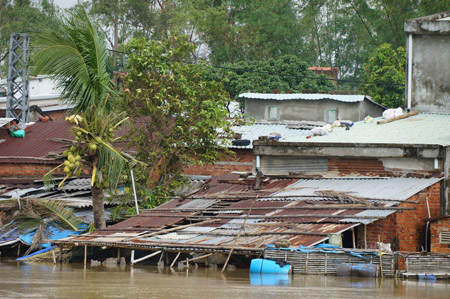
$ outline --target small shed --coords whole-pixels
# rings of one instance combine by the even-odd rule
[[[332,123],[336,120],[345,120],[358,121],[362,120],[367,116],[377,117],[381,115],[385,108],[364,95],[347,95],[325,94],[275,94],[253,93],[243,93],[238,96],[245,102],[245,114],[256,119],[257,121],[262,120],[276,121],[283,120],[289,120],[300,121],[304,120],[313,121],[323,121],[328,123]]]
[[[438,253],[443,253],[450,254],[450,216],[447,215],[433,219],[430,223],[430,248],[431,252]]]

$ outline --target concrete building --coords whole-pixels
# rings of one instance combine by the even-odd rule
[[[283,175],[292,174],[327,177],[444,177],[440,188],[441,204],[441,214],[449,213],[450,135],[450,131],[443,124],[450,124],[450,114],[439,114],[423,113],[418,115],[385,124],[377,124],[375,119],[373,123],[357,122],[348,130],[342,127],[336,128],[326,136],[283,138],[277,142],[253,141],[254,152],[258,163],[257,167],[266,175]]]
[[[35,77],[30,77],[29,82],[29,92],[30,102],[29,106],[36,105],[40,107],[50,106],[54,105],[61,104],[60,93],[57,88],[55,82],[49,77],[44,75],[40,75]],[[5,109],[6,107],[6,88],[7,80],[0,80],[0,108]]]
[[[404,23],[404,30],[408,37],[407,42],[407,64],[406,101],[413,110],[418,110],[422,112],[450,112],[450,35],[450,11],[440,13],[408,20]]]
[[[250,117],[254,118],[258,121],[262,120],[277,121],[284,120],[301,121],[305,120],[310,121],[320,121],[328,123],[332,123],[336,120],[345,120],[358,121],[363,119],[367,116],[377,117],[381,115],[385,108],[371,100],[367,96],[361,95],[308,94],[274,94],[252,93],[243,93],[238,96],[245,101],[245,114]]]

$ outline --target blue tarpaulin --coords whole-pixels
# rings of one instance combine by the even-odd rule
[[[80,224],[77,231],[61,229],[57,227],[51,225],[47,225],[47,229],[46,229],[49,233],[49,234],[46,239],[49,240],[57,240],[65,238],[71,235],[78,235],[80,234],[88,228],[88,224],[83,223],[81,224]],[[26,234],[24,234],[19,236],[20,240],[24,243],[28,245],[32,245],[32,240],[36,231],[36,229],[31,232]],[[44,249],[45,248],[50,246],[50,243],[44,243],[41,245]]]

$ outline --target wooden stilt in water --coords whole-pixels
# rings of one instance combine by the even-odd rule
[[[21,256],[20,255],[20,252],[21,244],[19,241],[18,246],[17,253],[17,257]]]
[[[381,239],[379,234],[378,236],[378,242],[379,252],[380,266],[381,278],[383,278],[383,273],[382,258],[381,245],[380,247]]]
[[[169,258],[169,252],[166,251],[165,254],[165,265],[169,265],[169,261],[170,263]]]
[[[61,245],[57,246],[59,247],[59,262],[61,263],[63,262],[63,258],[62,254],[63,250],[63,246]]]
[[[364,224],[364,249],[367,249],[367,226],[368,225]]]
[[[356,248],[356,244],[355,231],[353,227],[352,229],[352,234],[353,248],[354,249]]]
[[[88,264],[87,263],[87,245],[85,245],[84,248],[84,265]]]
[[[182,252],[178,252],[178,253],[173,261],[170,265],[170,267],[173,267],[179,257],[181,253]]]
[[[53,248],[52,252],[53,264],[56,264],[56,260],[55,251]]]
[[[161,256],[160,254],[160,258],[158,262],[158,266],[160,264],[165,253],[165,251],[162,251]]]
[[[131,251],[130,266],[133,266],[134,264],[134,260],[135,250],[133,250]]]
[[[120,257],[121,259],[120,253],[121,255],[120,248],[121,247],[118,247],[117,252],[117,261],[120,262]]]

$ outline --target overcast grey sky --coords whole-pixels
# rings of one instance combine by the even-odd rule
[[[62,8],[68,8],[74,6],[77,2],[77,0],[54,0],[54,3]]]

